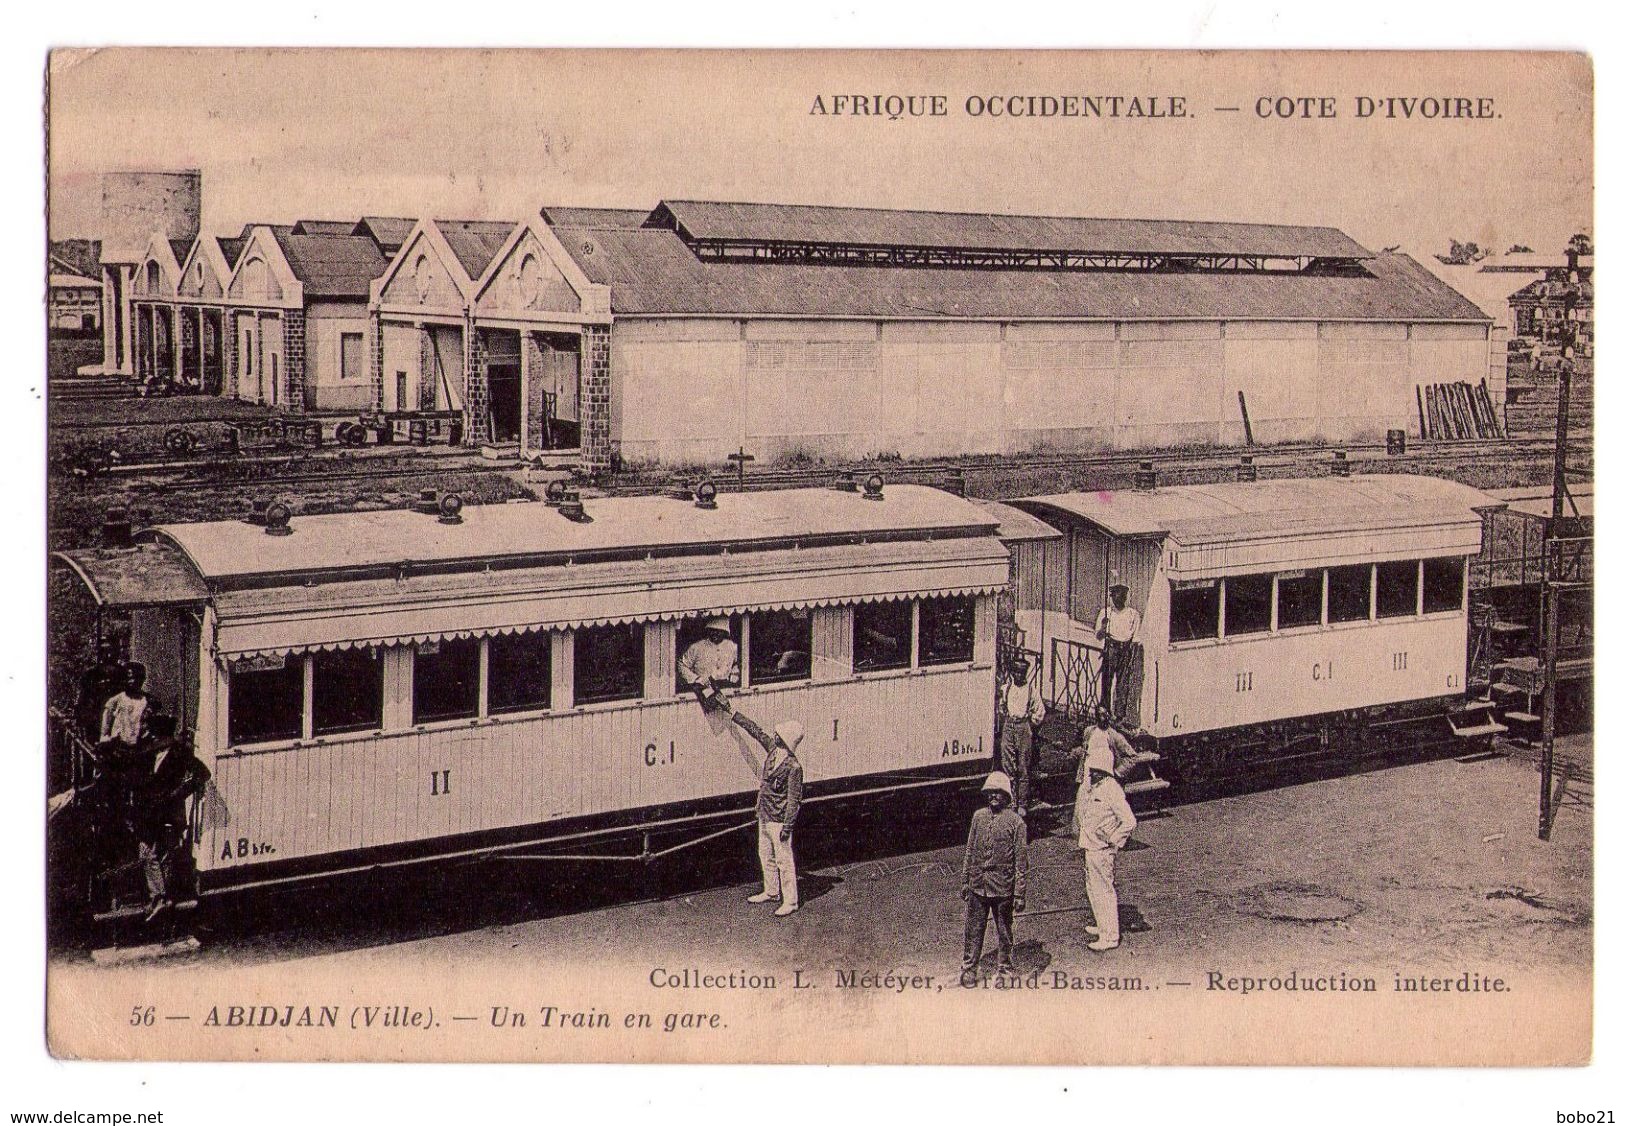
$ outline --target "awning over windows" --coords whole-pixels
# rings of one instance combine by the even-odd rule
[[[218,626],[216,646],[222,656],[404,643],[552,628],[561,629],[638,620],[672,619],[689,615],[996,591],[1008,582],[1008,554],[996,538],[979,536],[937,540],[855,545],[421,576],[227,592],[217,596]]]

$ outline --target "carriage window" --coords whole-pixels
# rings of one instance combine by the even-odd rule
[[[727,659],[717,650],[704,647],[698,650],[692,650],[696,643],[706,640],[708,623],[719,617],[725,617],[729,624],[728,629],[729,640],[732,644],[734,664],[727,678],[727,683],[737,686],[740,682],[740,669],[738,663],[741,657],[738,647],[742,636],[742,628],[737,618],[720,615],[701,615],[680,620],[676,633],[676,652],[678,656],[677,687],[681,690],[688,686],[691,679],[690,668],[698,675],[708,666],[719,676]]]
[[[478,714],[479,696],[479,639],[469,638],[420,645],[415,652],[413,682],[413,722],[417,724],[441,720],[474,718]]]
[[[968,662],[973,659],[975,635],[974,598],[960,596],[923,599],[919,605],[920,652],[919,663],[923,666]]]
[[[1217,580],[1191,582],[1176,582],[1173,586],[1170,602],[1170,641],[1174,642],[1216,638],[1218,634],[1219,610],[1219,589]]]
[[[239,745],[298,738],[302,735],[304,675],[302,657],[286,658],[281,667],[272,668],[233,670],[230,677],[228,709],[229,719],[228,740],[233,745]]]
[[[812,613],[810,609],[754,613],[750,615],[750,677],[752,684],[758,684],[807,679],[811,676]]]
[[[1316,625],[1321,623],[1323,571],[1318,570],[1282,572],[1277,581],[1277,625],[1282,629]]]
[[[372,648],[355,649],[318,653],[313,658],[312,687],[313,734],[319,735],[378,729],[382,727],[382,651]]]
[[[866,602],[854,607],[853,634],[854,669],[858,672],[868,672],[907,668],[911,665],[913,603],[908,601]]]
[[[1330,622],[1337,623],[1364,621],[1370,619],[1371,565],[1352,565],[1328,568],[1328,617]]]
[[[1449,557],[1423,560],[1423,609],[1425,613],[1461,610],[1465,578],[1465,559],[1460,557]]]
[[[575,672],[574,698],[577,705],[640,698],[644,693],[644,628],[639,622],[620,625],[585,628],[576,631],[574,656]]]
[[[551,676],[551,636],[545,629],[517,634],[492,636],[488,642],[488,713],[493,714],[544,709],[550,706]]]
[[[1418,563],[1414,560],[1382,562],[1377,564],[1377,589],[1376,602],[1378,619],[1416,615],[1419,576]]]
[[[1256,575],[1230,576],[1225,579],[1225,635],[1230,636],[1269,631],[1273,593],[1272,575]]]

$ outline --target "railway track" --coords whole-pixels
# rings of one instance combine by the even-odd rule
[[[867,462],[752,471],[744,477],[743,489],[753,491],[826,485],[844,471],[860,476],[876,471],[889,481],[914,483],[952,483],[993,473],[1020,474],[1050,471],[1128,473],[1147,460],[1169,476],[1235,468],[1241,456],[1252,455],[1254,469],[1263,474],[1285,469],[1332,469],[1341,451],[1351,466],[1373,462],[1396,466],[1443,458],[1455,464],[1486,463],[1538,455],[1553,446],[1550,438],[1531,437],[1481,441],[1432,441],[1410,444],[1404,454],[1389,455],[1384,442],[1358,443],[1343,446],[1303,445],[1175,451],[1046,455],[1010,458],[993,455],[973,455],[942,462]],[[278,490],[294,490],[303,485],[331,486],[431,474],[439,476],[519,471],[520,466],[451,452],[419,454],[381,466],[340,467],[336,458],[294,454],[216,461],[196,460],[121,464],[102,478],[124,480],[137,490],[199,491],[240,486],[270,486]],[[630,473],[595,485],[593,491],[608,495],[629,495],[659,491],[672,485],[671,475]],[[720,469],[710,477],[722,492],[740,490],[739,476]],[[1587,440],[1573,454],[1590,455],[1591,444]]]

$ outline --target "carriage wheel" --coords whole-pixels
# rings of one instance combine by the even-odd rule
[[[191,453],[196,450],[198,443],[197,435],[187,428],[181,427],[171,427],[166,432],[164,438],[164,448],[172,454],[183,456]]]

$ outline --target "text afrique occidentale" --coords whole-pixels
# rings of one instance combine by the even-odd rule
[[[878,118],[888,120],[949,117],[957,110],[971,118],[1046,119],[1058,118],[1141,119],[1183,119],[1197,115],[1187,95],[1049,95],[1039,94],[969,95],[961,101],[942,94],[874,94],[817,94],[807,110],[810,116]],[[1243,100],[1256,118],[1278,120],[1325,120],[1341,118],[1399,120],[1490,120],[1500,118],[1493,96],[1429,95],[1353,96],[1268,94]],[[1215,106],[1216,111],[1240,112],[1241,106]]]

